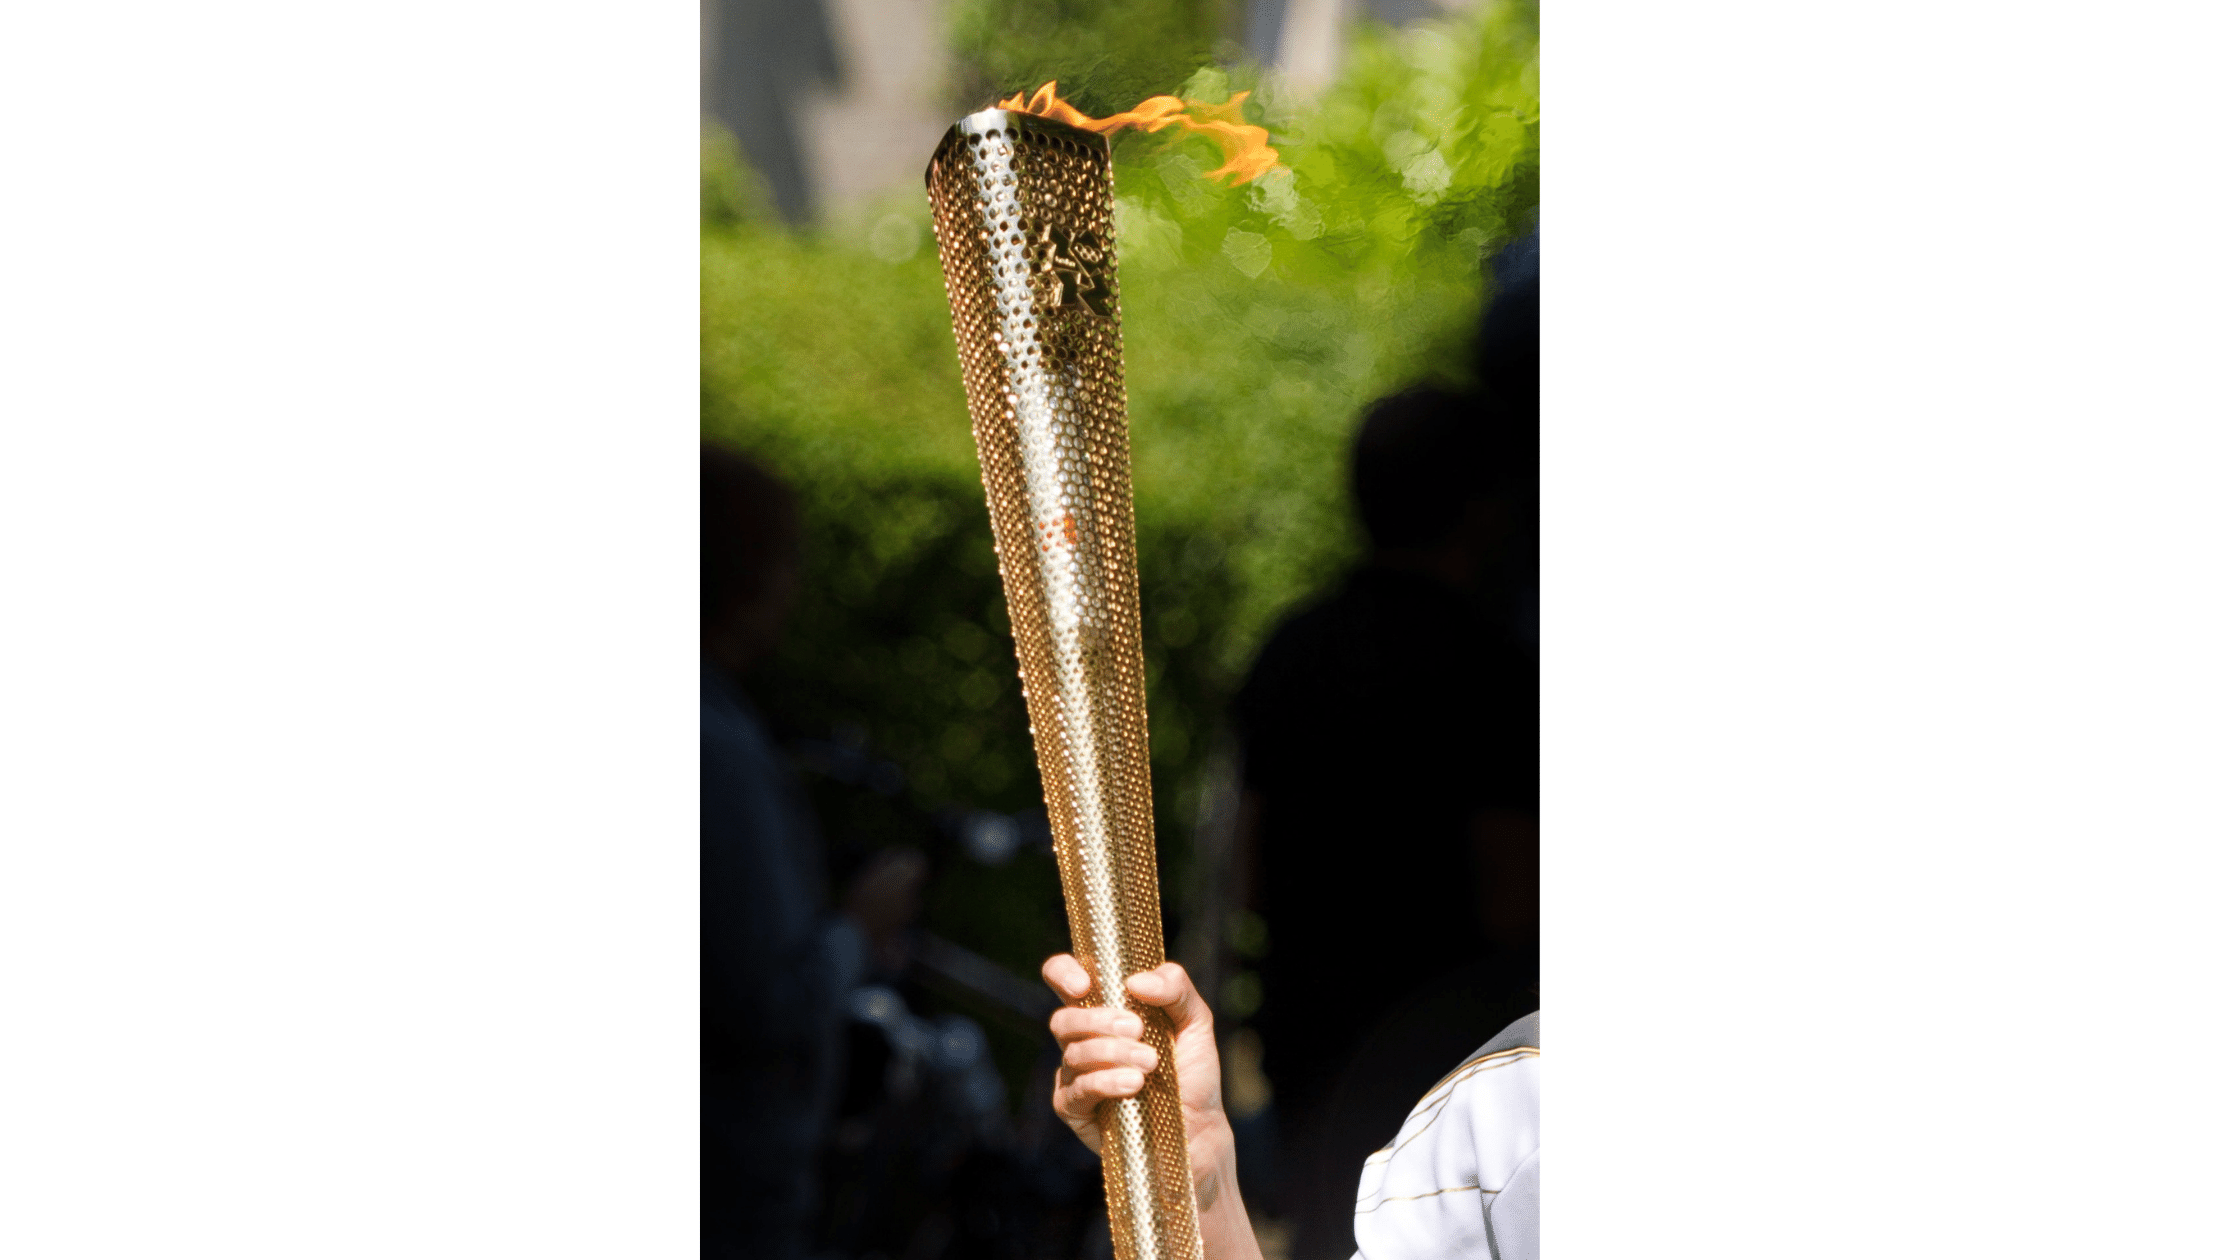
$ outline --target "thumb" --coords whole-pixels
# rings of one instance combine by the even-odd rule
[[[1176,1033],[1202,1028],[1211,1030],[1214,1014],[1196,989],[1188,974],[1179,963],[1168,961],[1154,969],[1128,977],[1124,985],[1130,994],[1148,1005],[1160,1008],[1166,1013]]]

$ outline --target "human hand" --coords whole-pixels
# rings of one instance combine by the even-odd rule
[[[1046,983],[1068,1004],[1052,1014],[1050,1026],[1063,1051],[1052,1098],[1055,1112],[1092,1151],[1102,1147],[1097,1110],[1105,1101],[1136,1096],[1157,1064],[1156,1051],[1142,1041],[1143,1020],[1127,1009],[1070,1006],[1088,994],[1091,980],[1082,964],[1068,953],[1050,957],[1041,968]],[[1124,985],[1132,997],[1165,1013],[1173,1026],[1174,1063],[1194,1186],[1202,1214],[1220,1197],[1223,1176],[1234,1183],[1234,1139],[1221,1104],[1220,1072],[1213,1014],[1179,963],[1168,962],[1153,970],[1128,977]]]

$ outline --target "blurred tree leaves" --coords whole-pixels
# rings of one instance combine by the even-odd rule
[[[1357,28],[1342,77],[1314,103],[1264,102],[1251,74],[1203,68],[1182,86],[1185,97],[1218,102],[1233,90],[1255,89],[1247,114],[1269,128],[1285,165],[1246,188],[1222,188],[1201,178],[1220,158],[1204,138],[1124,133],[1115,144],[1121,270],[1139,511],[1147,519],[1178,518],[1219,541],[1240,589],[1234,614],[1205,644],[1226,676],[1239,673],[1282,610],[1332,578],[1358,549],[1342,487],[1345,445],[1363,405],[1415,379],[1459,379],[1470,373],[1469,342],[1483,295],[1481,260],[1530,225],[1538,200],[1537,8],[1501,3],[1458,19],[1401,30]]]
[[[951,7],[950,42],[957,69],[953,95],[960,113],[982,108],[1000,98],[1056,80],[1070,103],[1097,117],[1121,112],[1150,96],[1169,93],[1195,70],[1216,60],[1227,8],[1220,0],[960,0]]]

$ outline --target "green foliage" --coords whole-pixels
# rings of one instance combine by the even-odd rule
[[[1466,375],[1486,255],[1526,226],[1537,202],[1537,13],[1531,5],[1501,4],[1431,26],[1356,32],[1343,78],[1311,104],[1249,102],[1286,164],[1247,188],[1224,188],[1202,178],[1221,159],[1202,137],[1125,134],[1115,144],[1123,305],[1158,826],[1171,897],[1187,883],[1187,843],[1199,776],[1220,731],[1223,702],[1281,612],[1336,576],[1359,551],[1343,489],[1344,449],[1362,406],[1409,381]],[[916,804],[1019,809],[1040,801],[949,321],[922,192],[911,189],[855,220],[802,236],[763,216],[717,146],[703,188],[703,432],[761,456],[801,490],[807,522],[807,586],[785,653],[756,689],[775,721],[816,735],[846,723],[903,766]],[[1076,105],[1103,114],[1164,91],[1213,102],[1255,81],[1206,66],[1213,10],[1185,3],[1089,5],[1057,0],[970,0],[956,19],[979,68],[1007,91],[1055,77]],[[1054,897],[1020,902],[963,869],[932,891],[933,926],[1027,974],[1064,933]]]
[[[1235,614],[1207,644],[1225,675],[1241,670],[1280,612],[1331,578],[1357,550],[1342,480],[1346,441],[1364,404],[1410,381],[1464,376],[1482,292],[1481,259],[1526,227],[1537,201],[1537,10],[1500,4],[1454,22],[1396,32],[1367,27],[1357,33],[1345,75],[1310,109],[1262,112],[1285,166],[1242,189],[1221,189],[1200,177],[1220,161],[1207,139],[1124,133],[1116,146],[1119,240],[1139,512],[1147,521],[1179,520],[1219,542],[1241,589]],[[1184,86],[1184,97],[1215,102],[1255,83],[1206,69]]]
[[[735,139],[720,127],[709,125],[703,131],[701,182],[701,220],[704,227],[729,228],[748,222],[768,218],[772,211],[766,192],[756,174],[741,162]]]
[[[962,113],[1056,79],[1070,103],[1098,117],[1124,111],[1147,97],[1167,93],[1199,67],[1213,62],[1225,11],[1219,0],[960,0],[951,8],[951,41],[958,69],[953,95]]]

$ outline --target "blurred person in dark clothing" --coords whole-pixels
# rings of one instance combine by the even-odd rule
[[[1530,545],[1536,466],[1536,378],[1475,395],[1419,388],[1372,406],[1353,447],[1352,490],[1373,554],[1334,594],[1288,619],[1265,646],[1237,700],[1245,795],[1240,837],[1248,899],[1268,928],[1262,1003],[1255,1015],[1282,1136],[1282,1211],[1293,1219],[1297,1260],[1351,1255],[1353,1190],[1365,1157],[1385,1141],[1425,1080],[1435,1079],[1486,1035],[1537,1008],[1537,667],[1515,580],[1531,571],[1516,550]]]
[[[871,964],[896,954],[924,875],[923,858],[903,851],[874,858],[850,886],[838,915],[826,908],[825,875],[817,833],[798,785],[740,684],[742,671],[775,648],[798,581],[798,525],[792,494],[782,483],[742,455],[702,446],[702,792],[703,1254],[785,1260],[807,1254],[816,1195],[814,1168],[837,1082],[843,1001]]]

